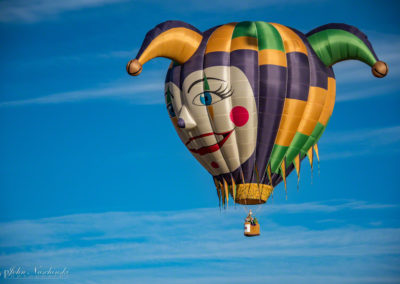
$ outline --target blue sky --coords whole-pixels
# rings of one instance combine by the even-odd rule
[[[35,265],[69,267],[69,278],[62,280],[48,280],[44,283],[232,283],[250,280],[256,283],[398,283],[400,279],[400,184],[397,171],[400,154],[400,55],[400,5],[395,1],[253,1],[163,1],[159,0],[133,1],[111,0],[51,1],[6,0],[0,3],[0,31],[3,41],[0,47],[0,193],[0,267],[2,271],[12,266],[22,266],[30,269]],[[169,62],[165,59],[156,59],[146,64],[141,75],[135,78],[126,75],[125,64],[135,56],[147,31],[164,20],[183,20],[202,30],[231,21],[258,20],[281,23],[305,32],[326,23],[341,22],[356,26],[367,34],[379,58],[389,64],[389,75],[383,79],[374,79],[368,66],[354,60],[334,65],[337,81],[337,100],[331,121],[319,144],[321,160],[319,172],[316,163],[312,175],[307,161],[303,162],[299,191],[295,174],[288,178],[288,197],[286,201],[283,185],[277,186],[273,199],[258,212],[263,234],[255,239],[243,239],[242,224],[245,211],[232,205],[224,212],[220,213],[216,194],[211,177],[195,160],[180,141],[171,124],[163,100],[163,81]],[[251,272],[246,276],[240,269]]]

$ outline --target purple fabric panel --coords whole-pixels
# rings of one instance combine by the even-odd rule
[[[260,65],[260,83],[258,125],[256,156],[256,163],[260,178],[260,183],[266,183],[269,181],[265,177],[266,168],[271,154],[279,127],[286,94],[287,72],[286,67],[274,65]]]
[[[308,61],[308,57],[304,53],[296,52],[292,52],[287,54],[288,71],[287,94],[286,98],[296,99],[300,100],[307,101],[308,97],[309,88],[310,80],[310,70]]]
[[[175,65],[170,69],[168,70],[166,78],[166,82],[172,82],[181,89],[181,82],[180,77],[181,69],[181,65]]]
[[[305,37],[303,33],[300,32],[295,29],[291,28],[302,40],[305,45],[307,49],[309,65],[310,69],[310,86],[320,87],[321,88],[327,89],[327,69],[328,69],[319,58],[316,54],[315,52],[308,42],[307,38]]]
[[[230,64],[230,53],[228,52],[212,52],[205,55],[204,64],[204,68],[206,68],[214,66],[229,66]]]
[[[306,34],[306,38],[318,32],[330,29],[337,29],[346,31],[353,34],[364,42],[365,45],[370,49],[376,60],[378,60],[378,58],[367,36],[357,28],[353,26],[342,23],[333,23],[325,25],[316,28]]]
[[[223,174],[218,177],[223,178],[224,178],[228,185],[231,185],[232,183],[231,178],[231,174],[229,173],[225,174]]]
[[[335,78],[335,75],[332,67],[328,67],[327,69],[327,73],[328,77]]]
[[[212,33],[217,27],[212,28],[214,29],[207,30],[207,31],[203,33],[203,38],[201,43],[194,55],[186,62],[182,65],[181,76],[181,83],[183,83],[184,79],[190,74],[195,71],[204,69],[204,56],[207,43],[209,38]]]
[[[232,52],[231,51],[230,56],[231,66],[234,66],[240,69],[246,76],[252,88],[255,99],[257,109],[259,109],[259,79],[258,52],[253,50],[236,50]],[[254,173],[254,169],[256,149],[254,152],[246,162],[241,165],[243,172],[244,178],[246,183],[251,182],[256,182],[256,177]]]
[[[194,31],[200,34],[202,34],[203,33],[193,26],[187,23],[180,21],[167,21],[159,24],[147,33],[140,49],[136,57],[137,60],[152,41],[155,38],[162,33],[170,29],[180,27],[186,28]]]
[[[172,70],[170,67],[167,71],[165,82],[166,83],[170,82],[172,77]]]
[[[308,57],[310,69],[310,86],[319,87],[325,89],[327,89],[327,69],[328,69],[316,55],[314,51],[311,49],[310,51],[308,47],[307,46],[308,52]]]

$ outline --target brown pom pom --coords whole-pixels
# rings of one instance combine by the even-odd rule
[[[385,77],[388,73],[388,67],[386,63],[382,61],[378,61],[373,65],[372,70],[372,74],[376,77],[380,78]]]
[[[133,76],[137,76],[141,73],[142,69],[142,66],[137,59],[134,59],[129,61],[126,67],[127,73]]]

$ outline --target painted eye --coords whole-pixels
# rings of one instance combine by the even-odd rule
[[[194,97],[193,102],[194,105],[203,106],[205,105],[206,106],[217,103],[218,102],[226,98],[211,92],[207,91],[203,93],[201,93],[199,94]]]
[[[167,109],[169,114],[171,118],[176,116],[176,115],[174,111],[173,107],[171,103],[170,102],[167,106]]]
[[[210,105],[212,102],[212,97],[210,93],[208,92],[204,92],[204,93],[200,95],[200,102],[204,105]]]

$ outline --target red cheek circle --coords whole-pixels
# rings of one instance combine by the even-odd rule
[[[245,108],[241,106],[236,106],[231,110],[230,114],[230,118],[233,123],[237,126],[239,127],[243,126],[248,122],[249,118],[249,114],[246,108]]]
[[[219,169],[219,164],[213,161],[211,164],[212,167],[217,169],[218,167]]]

